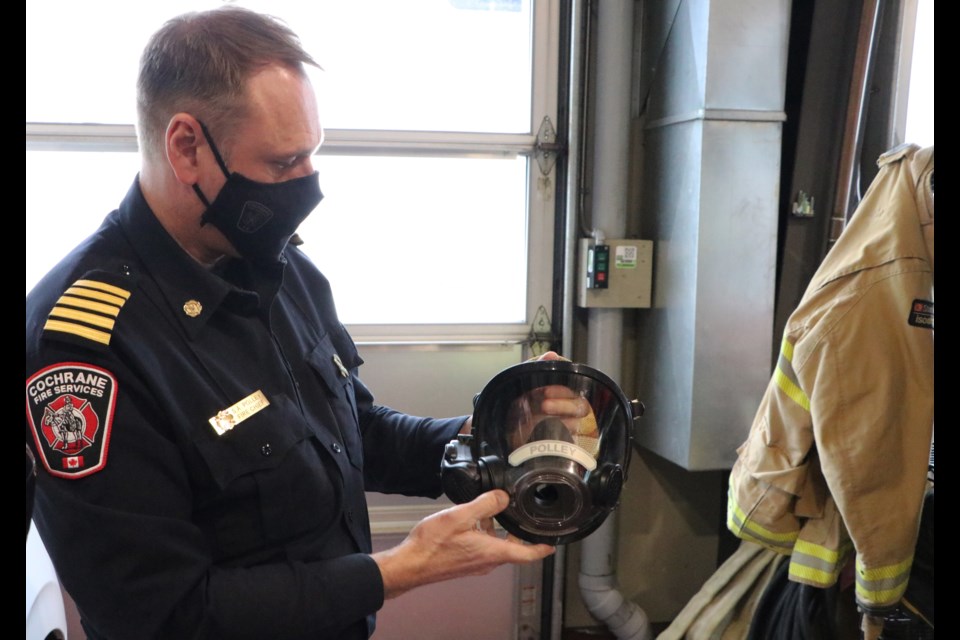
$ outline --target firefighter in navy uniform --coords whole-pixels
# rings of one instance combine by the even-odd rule
[[[536,561],[553,548],[500,539],[477,527],[508,505],[505,492],[491,492],[422,521],[399,546],[373,555],[364,490],[427,496],[440,495],[439,470],[445,444],[470,425],[466,417],[438,420],[411,416],[377,405],[357,374],[362,359],[337,316],[327,281],[289,239],[321,197],[311,157],[323,138],[304,65],[315,64],[288,28],[271,18],[233,7],[175,18],[154,35],[143,54],[138,89],[141,171],[122,202],[97,231],[54,268],[26,298],[26,437],[39,463],[34,518],[64,586],[76,602],[89,638],[367,638],[383,600],[429,582],[486,572],[503,563]],[[74,440],[67,446],[49,416],[70,412]]]

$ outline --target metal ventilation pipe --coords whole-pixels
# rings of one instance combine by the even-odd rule
[[[597,3],[596,92],[594,122],[595,139],[593,164],[592,213],[595,235],[619,239],[626,233],[627,212],[633,13],[633,0],[605,0]],[[597,531],[582,541],[579,584],[583,600],[590,613],[605,624],[619,639],[648,640],[652,635],[647,615],[639,606],[625,598],[619,593],[615,573],[617,518],[614,512]],[[594,308],[588,311],[588,364],[607,373],[616,380],[622,369],[623,310]]]

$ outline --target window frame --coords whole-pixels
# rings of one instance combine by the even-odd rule
[[[555,168],[544,174],[534,158],[540,124],[547,118],[556,124],[559,57],[559,0],[530,0],[532,13],[532,66],[531,109],[528,131],[521,133],[480,133],[468,132],[326,129],[324,143],[317,154],[377,156],[412,156],[490,158],[527,157],[527,242],[526,315],[524,322],[496,324],[368,324],[347,326],[357,343],[373,345],[515,344],[525,342],[530,334],[530,326],[539,308],[550,309],[553,295],[552,273],[555,202]],[[134,124],[26,122],[26,151],[137,152],[138,148]]]

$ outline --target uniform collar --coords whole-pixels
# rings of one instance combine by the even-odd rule
[[[813,285],[819,288],[840,277],[900,259],[917,259],[925,262],[933,270],[922,228],[932,222],[933,202],[930,187],[930,175],[933,171],[933,148],[921,149],[916,145],[906,144],[883,154],[878,162],[880,169],[846,227],[821,264]]]
[[[174,315],[190,338],[194,339],[221,306],[228,311],[242,315],[253,315],[260,306],[260,298],[256,293],[237,287],[218,275],[218,270],[206,269],[184,251],[162,226],[144,198],[137,177],[119,208],[119,222],[146,270],[158,287]]]

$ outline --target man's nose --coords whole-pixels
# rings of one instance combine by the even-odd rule
[[[314,173],[315,171],[313,160],[314,160],[314,154],[309,156],[305,157],[298,170],[298,175],[295,177],[302,177],[310,175]]]

